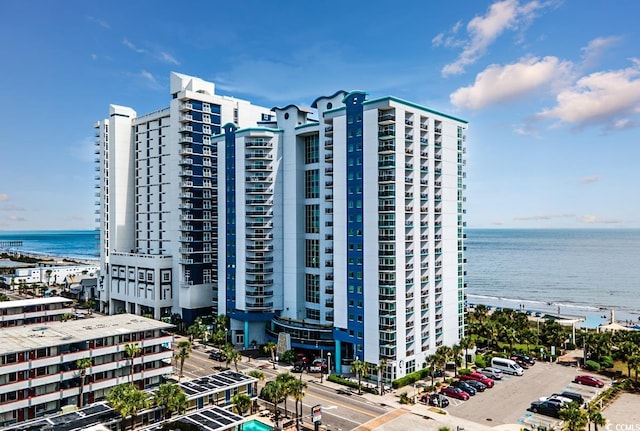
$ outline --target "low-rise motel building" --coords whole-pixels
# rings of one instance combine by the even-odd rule
[[[4,328],[7,327],[53,322],[62,320],[64,315],[76,313],[73,304],[73,300],[67,298],[55,296],[55,297],[32,298],[28,299],[0,302],[0,327]]]
[[[172,374],[172,347],[173,335],[167,332],[173,325],[128,313],[109,316],[96,316],[92,318],[1,328],[0,333],[0,427],[59,412],[64,406],[86,405],[105,398],[111,387],[132,380],[141,389],[153,388],[161,383],[164,375]],[[84,386],[81,382],[78,359],[91,359],[91,365],[84,369],[85,377]],[[133,358],[126,357],[126,344],[137,344],[141,352]],[[81,395],[84,401],[79,403]]]
[[[197,429],[207,431],[224,431],[233,429],[246,422],[247,418],[232,412],[232,397],[238,393],[247,394],[254,402],[257,398],[257,379],[231,370],[218,373],[178,384],[187,396],[188,406],[184,415],[173,415],[169,420],[164,421],[165,413],[160,406],[153,406],[137,414],[135,418],[135,429],[147,431],[159,431],[167,429]],[[131,416],[125,419],[102,400],[86,406],[76,411],[70,411],[29,421],[4,428],[3,431],[22,431],[26,430],[53,431],[79,431],[104,429],[109,430],[125,430],[131,425]],[[149,397],[153,392],[149,390]]]

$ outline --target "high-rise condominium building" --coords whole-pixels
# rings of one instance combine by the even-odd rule
[[[454,344],[464,334],[464,180],[466,121],[391,96],[368,100],[366,92],[340,92],[316,99],[308,109],[297,106],[262,108],[237,99],[214,95],[214,85],[192,77],[171,73],[171,107],[139,117],[132,109],[111,105],[110,118],[97,123],[103,280],[101,306],[110,312],[150,313],[158,318],[179,312],[187,322],[202,314],[225,314],[230,317],[232,341],[245,347],[281,336],[293,348],[321,351],[336,372],[358,359],[374,364],[386,363],[385,378],[393,379],[419,369],[438,346]]]

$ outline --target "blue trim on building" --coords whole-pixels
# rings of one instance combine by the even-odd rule
[[[334,337],[353,346],[348,353],[354,357],[364,358],[364,283],[363,276],[364,272],[363,259],[363,217],[364,213],[363,202],[364,193],[363,168],[363,103],[366,97],[364,92],[353,91],[346,95],[343,100],[346,106],[346,162],[347,182],[346,186],[347,216],[347,266],[347,310],[348,318],[346,330],[334,330]],[[341,349],[336,349],[336,360],[341,355]]]
[[[315,99],[311,105],[312,108],[317,109],[317,104],[320,100],[327,99],[332,99],[339,95],[340,94],[347,94],[347,92],[343,90],[337,90],[333,95],[329,96],[321,96]]]
[[[236,311],[235,303],[236,287],[235,283],[236,277],[236,177],[235,140],[236,126],[231,123],[227,123],[223,128],[225,132],[225,185],[226,183],[225,196],[226,203],[225,206],[226,216],[225,227],[226,261],[225,270],[226,292],[226,314],[230,315]]]

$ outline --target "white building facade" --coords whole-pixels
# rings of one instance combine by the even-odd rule
[[[172,325],[142,317],[124,314],[60,322],[48,322],[44,325],[27,325],[2,329],[3,341],[0,345],[0,427],[59,412],[62,407],[91,403],[105,398],[110,388],[121,383],[131,382],[141,389],[156,387],[163,381],[161,376],[171,374],[173,369],[171,362],[173,355],[171,347],[173,336],[164,332]],[[78,359],[90,358],[91,364],[85,371],[85,383],[81,382]],[[126,357],[126,344],[134,344],[140,347],[140,354],[133,358]],[[81,395],[84,402],[78,402]]]
[[[103,249],[110,272],[107,293],[121,302],[131,297],[114,292],[114,280],[127,287],[127,271],[132,271],[130,285],[159,276],[166,286],[173,311],[208,307],[216,313],[230,316],[233,341],[246,347],[287,334],[292,348],[311,350],[333,358],[332,370],[340,372],[354,360],[389,364],[384,375],[391,380],[422,368],[427,356],[443,345],[452,345],[464,335],[464,196],[466,121],[393,97],[367,100],[367,93],[342,91],[315,100],[310,109],[292,105],[259,112],[248,125],[221,115],[218,129],[203,135],[202,151],[194,142],[194,102],[177,92],[175,115],[180,119],[179,154],[172,145],[172,162],[164,169],[177,171],[166,186],[165,209],[177,215],[165,237],[116,246],[112,237]],[[211,187],[199,184],[200,150],[206,160],[205,150],[210,152]],[[135,262],[166,255],[167,263],[143,274]],[[145,168],[137,182],[143,185],[153,173]],[[159,200],[154,197],[137,207],[143,210]],[[159,244],[140,252],[140,244]],[[149,235],[158,235],[152,224]],[[173,123],[174,111],[166,122]]]

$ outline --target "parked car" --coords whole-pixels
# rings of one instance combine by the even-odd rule
[[[530,368],[530,364],[525,361],[514,356],[512,356],[511,359],[513,361],[517,364],[523,369],[525,370]]]
[[[580,384],[596,387],[600,388],[604,387],[604,382],[592,376],[588,375],[579,375],[575,377],[574,382]]]
[[[460,379],[463,380],[467,381],[471,380],[478,381],[484,384],[486,387],[491,388],[494,386],[494,381],[490,378],[483,374],[476,372],[473,373],[460,375]]]
[[[529,365],[535,365],[536,362],[535,359],[527,355],[523,354],[515,354],[511,356],[511,359],[514,360],[518,361],[519,360]]]
[[[501,372],[514,375],[521,376],[523,375],[524,371],[523,367],[522,367],[514,361],[509,359],[506,359],[498,357],[494,357],[491,361],[491,368],[500,370]]]
[[[559,417],[559,413],[561,405],[546,400],[544,401],[535,401],[531,403],[530,410],[532,412],[554,417]]]
[[[547,397],[543,397],[538,400],[541,401],[547,401],[550,403],[557,404],[558,408],[559,409],[568,404],[574,401],[570,399],[562,397],[556,394],[551,395],[553,396]]]
[[[439,407],[446,407],[449,405],[449,401],[444,395],[437,393],[431,393],[433,394],[426,395],[426,394],[421,397],[421,401],[429,405]]]
[[[477,392],[477,390],[473,387],[467,383],[463,381],[455,381],[450,384],[450,385],[458,388],[466,392],[471,396],[474,396]]]
[[[477,392],[483,392],[487,389],[487,385],[479,381],[475,380],[466,380],[465,383],[476,389]]]
[[[211,351],[211,353],[209,355],[209,359],[210,359],[221,362],[225,362],[227,358],[225,354],[223,352],[217,351]]]
[[[584,405],[584,399],[582,395],[578,393],[568,391],[564,391],[559,394],[553,394],[552,396],[558,395],[562,397],[570,399],[574,401],[580,405]]]
[[[447,386],[442,388],[440,392],[445,395],[454,398],[462,400],[468,400],[470,397],[468,393],[459,388],[452,386]]]
[[[305,371],[306,365],[302,362],[298,362],[295,362],[292,369],[292,372],[297,373],[301,373]]]
[[[313,368],[318,371],[311,371],[310,369],[310,372],[319,372],[321,371],[326,374],[328,372],[328,368],[327,361],[323,358],[315,358],[312,363],[310,367],[314,367]]]
[[[497,369],[489,367],[478,370],[478,373],[480,373],[492,379],[493,380],[500,380],[504,377],[501,371]]]
[[[308,368],[308,372],[311,373],[320,373],[322,370],[321,364],[316,363],[312,363]]]

